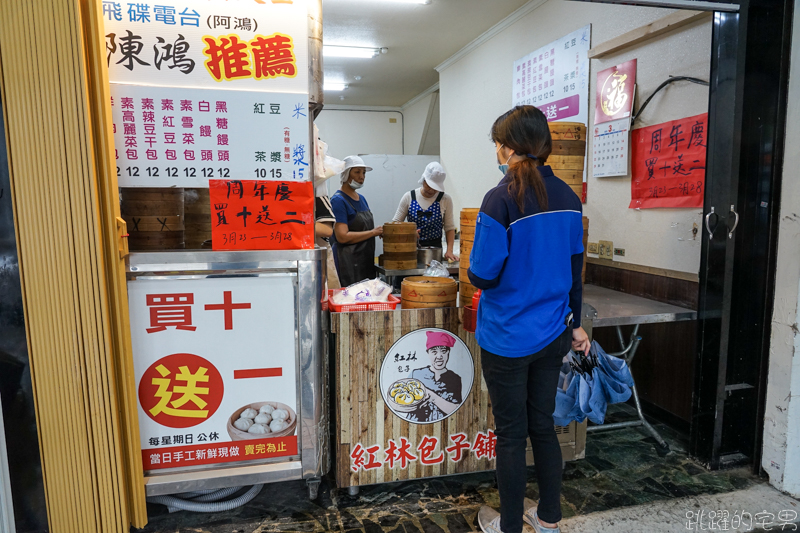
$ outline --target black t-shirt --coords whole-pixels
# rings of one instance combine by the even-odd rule
[[[331,223],[335,223],[335,217],[331,205],[329,197],[325,196],[315,198],[315,222]]]

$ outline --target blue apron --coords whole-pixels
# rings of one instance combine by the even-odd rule
[[[440,192],[430,207],[426,210],[422,209],[416,198],[416,190],[411,190],[411,202],[407,217],[407,221],[415,223],[420,233],[419,247],[431,247],[442,248],[443,219],[440,202],[445,193]]]

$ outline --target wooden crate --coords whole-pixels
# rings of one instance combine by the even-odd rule
[[[481,471],[494,469],[494,460],[478,459],[474,453],[466,453],[459,462],[446,461],[428,466],[413,461],[404,469],[396,464],[392,469],[385,462],[377,469],[353,471],[351,455],[359,444],[364,449],[376,445],[381,447],[376,460],[382,461],[390,439],[399,444],[401,437],[408,440],[415,452],[424,436],[436,437],[440,444],[437,452],[452,444],[448,436],[464,432],[472,443],[479,432],[485,434],[494,426],[488,390],[482,377],[479,348],[473,334],[463,329],[460,308],[442,308],[351,313],[331,313],[333,365],[336,370],[335,410],[334,425],[336,462],[334,466],[338,487],[346,487]],[[399,338],[421,328],[440,328],[450,332],[464,341],[472,355],[474,375],[472,391],[458,410],[445,420],[430,424],[413,424],[395,415],[385,404],[378,387],[380,370],[384,358]],[[584,458],[586,426],[573,423],[565,428],[557,428],[564,460]]]

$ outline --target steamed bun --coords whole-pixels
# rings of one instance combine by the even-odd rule
[[[274,422],[274,420],[279,420],[283,421],[287,420],[289,415],[287,411],[283,409],[275,409],[272,414],[272,418]]]
[[[248,433],[255,434],[264,434],[271,433],[271,429],[265,425],[261,424],[254,424],[248,429]]]
[[[254,422],[257,424],[265,424],[263,425],[269,424],[272,420],[271,414],[261,413],[255,417]]]
[[[247,419],[253,419],[257,416],[258,412],[254,409],[251,408],[247,408],[241,413],[240,418]]]
[[[240,418],[233,423],[234,427],[239,430],[244,431],[248,431],[253,424],[253,420],[246,418]]]
[[[275,432],[283,430],[287,428],[288,424],[283,420],[278,419],[274,419],[270,424],[270,431]]]
[[[264,404],[260,409],[259,412],[262,413],[266,414],[271,415],[275,409],[275,408],[268,404]]]

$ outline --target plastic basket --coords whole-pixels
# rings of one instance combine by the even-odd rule
[[[338,305],[333,302],[333,295],[337,292],[339,292],[343,289],[329,289],[328,308],[334,312],[349,312],[372,311],[382,311],[395,310],[402,300],[390,294],[387,302],[376,302]]]

